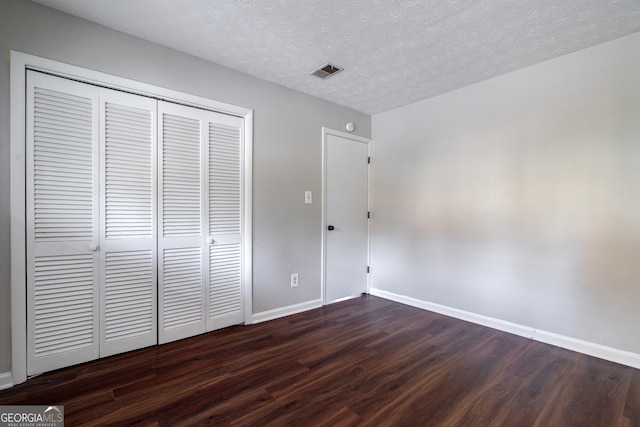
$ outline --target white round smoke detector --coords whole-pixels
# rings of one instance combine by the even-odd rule
[[[355,130],[355,126],[354,123],[350,122],[349,121],[346,125],[346,130],[349,132],[353,132]]]

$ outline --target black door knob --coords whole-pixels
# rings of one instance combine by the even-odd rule
[[[331,225],[329,225],[328,228],[329,232],[330,231],[334,230],[335,227]]]

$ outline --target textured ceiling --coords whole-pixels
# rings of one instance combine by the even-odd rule
[[[35,0],[40,3],[101,24],[336,103],[369,114],[375,114],[449,91],[530,65],[611,40],[640,30],[640,0],[291,0]],[[328,62],[343,67],[345,71],[323,81],[308,74]]]

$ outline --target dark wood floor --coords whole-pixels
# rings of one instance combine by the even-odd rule
[[[157,425],[178,426],[205,425],[346,426],[351,425],[400,426],[640,426],[640,371],[458,320],[369,296],[365,296],[286,318],[246,327],[235,327],[165,345],[137,351],[41,375],[11,389],[0,392],[0,404],[64,404],[66,426],[89,425]]]

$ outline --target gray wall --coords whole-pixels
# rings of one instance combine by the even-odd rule
[[[640,32],[629,36],[455,91],[372,117],[374,142],[373,187],[372,284],[374,288],[640,354],[640,86]]]
[[[358,135],[370,137],[371,118],[367,115],[260,80],[211,63],[53,10],[24,0],[0,0],[0,49],[2,56],[0,67],[0,373],[10,370],[10,225],[9,182],[9,50],[15,50],[248,108],[254,109],[254,274],[253,309],[255,313],[321,298],[320,277],[321,225],[321,126],[343,130],[345,122],[356,122]],[[293,289],[288,285],[291,272],[299,272],[300,286]],[[312,190],[315,196],[313,205],[304,205],[304,190]]]

